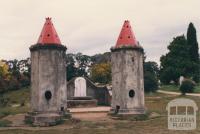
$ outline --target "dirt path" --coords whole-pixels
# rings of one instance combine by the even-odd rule
[[[69,108],[71,114],[72,113],[92,113],[96,112],[94,113],[101,112],[99,113],[103,112],[107,112],[110,111],[110,107],[108,105],[107,107],[103,106],[99,106],[99,107],[84,108]]]
[[[161,93],[173,95],[181,95],[181,93],[177,92],[165,91],[161,90],[157,90],[158,93]],[[194,93],[188,93],[185,95],[194,96],[200,97],[200,94]]]
[[[71,116],[74,118],[79,119],[83,121],[105,121],[112,120],[108,117],[107,112],[104,113],[75,113]]]
[[[97,122],[106,121],[112,121],[107,114],[110,109],[110,107],[95,107],[91,108],[71,108],[69,109],[72,114],[72,118],[75,119],[83,121],[99,121]],[[25,124],[24,122],[24,118],[25,114],[18,114],[16,115],[10,115],[3,118],[3,120],[8,120],[12,122],[11,126],[9,127],[0,128],[0,130],[20,129],[29,130],[47,130],[52,129],[52,130],[56,129],[63,130],[75,127],[73,123],[69,123],[55,126],[47,127],[31,127]]]
[[[25,114],[19,114],[15,115],[9,115],[3,118],[3,120],[7,120],[12,122],[11,127],[25,127],[26,125],[24,123],[24,118]]]

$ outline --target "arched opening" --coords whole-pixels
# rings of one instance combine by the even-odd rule
[[[52,95],[51,90],[50,92],[49,90],[45,92],[45,97],[48,102],[52,97]]]
[[[132,88],[129,92],[129,97],[132,98],[135,96],[135,92]]]

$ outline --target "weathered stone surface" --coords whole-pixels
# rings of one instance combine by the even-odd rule
[[[143,52],[139,49],[135,49],[127,48],[129,49],[123,48],[118,48],[116,51],[112,49],[111,59],[112,73],[112,97],[111,108],[112,106],[111,112],[114,112],[120,114],[144,114],[145,112],[144,99],[144,90],[143,69]]]
[[[37,122],[46,123],[56,122],[57,118],[62,118],[63,114],[57,114],[61,112],[63,113],[65,111],[63,110],[67,108],[67,94],[66,89],[67,91],[66,80],[66,65],[65,61],[66,53],[65,55],[66,49],[67,48],[61,45],[53,45],[55,44],[47,45],[43,45],[43,46],[36,44],[38,45],[33,46],[30,48],[31,52],[31,109],[32,113],[36,113],[36,115],[30,114],[30,113],[26,116],[33,120],[33,122]]]
[[[34,51],[31,52],[31,103],[32,111],[59,111],[61,107],[66,107],[66,103],[65,103],[67,95],[66,94],[66,77],[65,56],[65,51],[61,50],[59,50],[55,48],[56,49],[41,49]],[[48,101],[45,96],[45,92],[46,92],[50,90],[51,96],[51,97]]]

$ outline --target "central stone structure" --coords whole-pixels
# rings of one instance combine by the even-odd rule
[[[144,90],[143,69],[143,49],[136,40],[136,39],[132,31],[130,24],[130,22],[126,20],[123,26],[115,47],[111,47],[111,55],[112,77],[112,90],[111,113],[120,114],[118,115],[133,114],[135,115],[140,114],[144,114],[145,112],[144,99]]]
[[[97,100],[95,99],[91,96],[87,96],[87,86],[86,79],[83,77],[77,77],[76,79],[75,77],[74,84],[74,89],[73,93],[74,93],[73,97],[69,97],[68,104],[69,107],[96,107],[97,105]]]
[[[37,44],[30,47],[31,55],[31,112],[26,115],[25,119],[31,122],[35,125],[40,126],[45,126],[54,125],[58,122],[63,119],[63,117],[67,114],[65,110],[67,107],[66,99],[67,101],[66,86],[66,59],[65,61],[66,53],[66,47],[62,45],[55,29],[52,22],[51,23],[51,18],[47,18],[43,28]]]

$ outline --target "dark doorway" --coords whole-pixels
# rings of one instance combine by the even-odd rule
[[[120,107],[121,106],[117,105],[115,110],[115,114],[117,114],[119,111]]]

